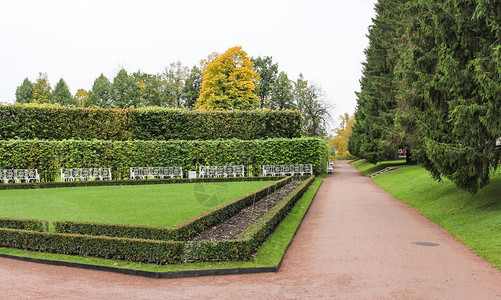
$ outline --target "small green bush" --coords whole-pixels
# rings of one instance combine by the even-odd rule
[[[37,231],[41,232],[48,229],[48,223],[44,221],[31,219],[22,219],[4,218],[0,218],[0,228],[20,229],[33,231]]]

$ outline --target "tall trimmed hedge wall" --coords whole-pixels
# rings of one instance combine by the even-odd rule
[[[0,169],[29,168],[38,168],[42,181],[47,182],[54,181],[61,168],[98,167],[107,167],[112,168],[113,179],[129,179],[129,167],[138,166],[182,166],[185,173],[190,170],[198,170],[199,165],[246,165],[246,175],[261,176],[261,164],[302,164],[311,163],[316,174],[325,173],[329,150],[326,141],[320,138],[302,138],[288,139],[282,138],[262,140],[239,140],[235,139],[225,140],[193,141],[180,140],[168,141],[114,141],[92,140],[88,141],[74,140],[53,141],[43,140],[16,140],[0,141]]]
[[[0,140],[15,139],[36,139],[59,140],[67,139],[88,140],[96,139],[103,140],[197,140],[228,139],[235,138],[245,140],[273,138],[293,138],[300,137],[300,112],[291,110],[283,111],[264,110],[244,111],[193,111],[164,108],[140,108],[120,109],[82,108],[54,106],[14,105],[0,106]]]

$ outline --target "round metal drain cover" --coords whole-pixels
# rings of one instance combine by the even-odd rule
[[[416,242],[412,242],[412,244],[422,246],[437,246],[441,245],[437,243],[428,242],[414,241]]]

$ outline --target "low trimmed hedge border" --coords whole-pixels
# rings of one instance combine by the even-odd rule
[[[315,176],[309,176],[301,185],[279,202],[262,217],[255,222],[234,240],[212,241],[203,241],[187,242],[186,246],[184,262],[206,261],[239,260],[251,260],[259,248],[274,231],[280,223],[289,213],[300,198],[314,181]]]
[[[137,262],[161,264],[170,263],[180,263],[184,252],[184,243],[176,241],[161,241],[94,236],[74,234],[69,234],[42,232],[13,229],[0,228],[0,246],[34,251],[71,255],[90,256],[102,258],[125,260]]]
[[[0,228],[19,229],[33,231],[37,231],[42,232],[48,230],[48,222],[40,220],[30,219],[26,219],[4,218],[0,218]]]
[[[137,185],[164,184],[187,183],[210,182],[229,182],[252,181],[275,181],[285,177],[283,176],[271,176],[267,177],[213,177],[195,178],[191,179],[187,178],[157,179],[135,180],[105,180],[62,182],[41,182],[19,183],[10,183],[8,184],[0,183],[0,190],[29,189],[55,188],[72,187],[103,186]]]
[[[86,222],[58,221],[54,222],[56,232],[61,233],[116,237],[125,238],[132,238],[158,240],[176,240],[180,241],[189,239],[194,236],[212,226],[229,218],[242,209],[252,204],[254,200],[260,199],[266,196],[271,192],[279,188],[292,181],[293,177],[287,177],[254,191],[219,205],[179,223],[172,227],[143,226],[139,225],[111,224]]]
[[[228,240],[216,242],[206,241],[189,242],[177,241],[164,241],[75,234],[41,232],[16,229],[0,228],[0,247],[4,247],[71,255],[90,256],[109,259],[115,259],[146,263],[160,264],[199,261],[228,260],[247,260],[252,259],[252,255],[273,231],[283,218],[287,215],[294,205],[314,180],[314,176],[311,176],[297,188],[245,231],[235,240]],[[284,182],[292,178],[288,177],[278,182]],[[209,212],[206,216],[212,216]]]

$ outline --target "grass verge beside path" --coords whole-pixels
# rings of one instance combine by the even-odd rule
[[[253,261],[220,262],[189,263],[173,265],[162,265],[146,264],[96,258],[35,252],[6,248],[0,248],[0,254],[49,260],[113,267],[116,262],[119,268],[155,272],[169,272],[195,270],[229,269],[238,268],[275,267],[279,264],[303,217],[310,205],[323,179],[317,179],[305,193],[297,203],[289,215],[285,218],[274,232],[261,247]]]
[[[380,162],[376,164],[372,164],[368,162],[364,162],[358,163],[355,164],[356,168],[366,176],[370,176],[370,175],[388,167],[392,166],[396,166],[405,165],[406,161],[404,160],[392,160],[390,161],[386,161]]]
[[[459,189],[447,179],[441,182],[434,181],[423,167],[417,166],[408,166],[379,175],[372,180],[396,198],[406,203],[414,208],[427,218],[442,227],[461,242],[467,246],[478,255],[488,261],[495,267],[501,270],[501,175],[498,171],[491,179],[491,183],[474,195]]]

